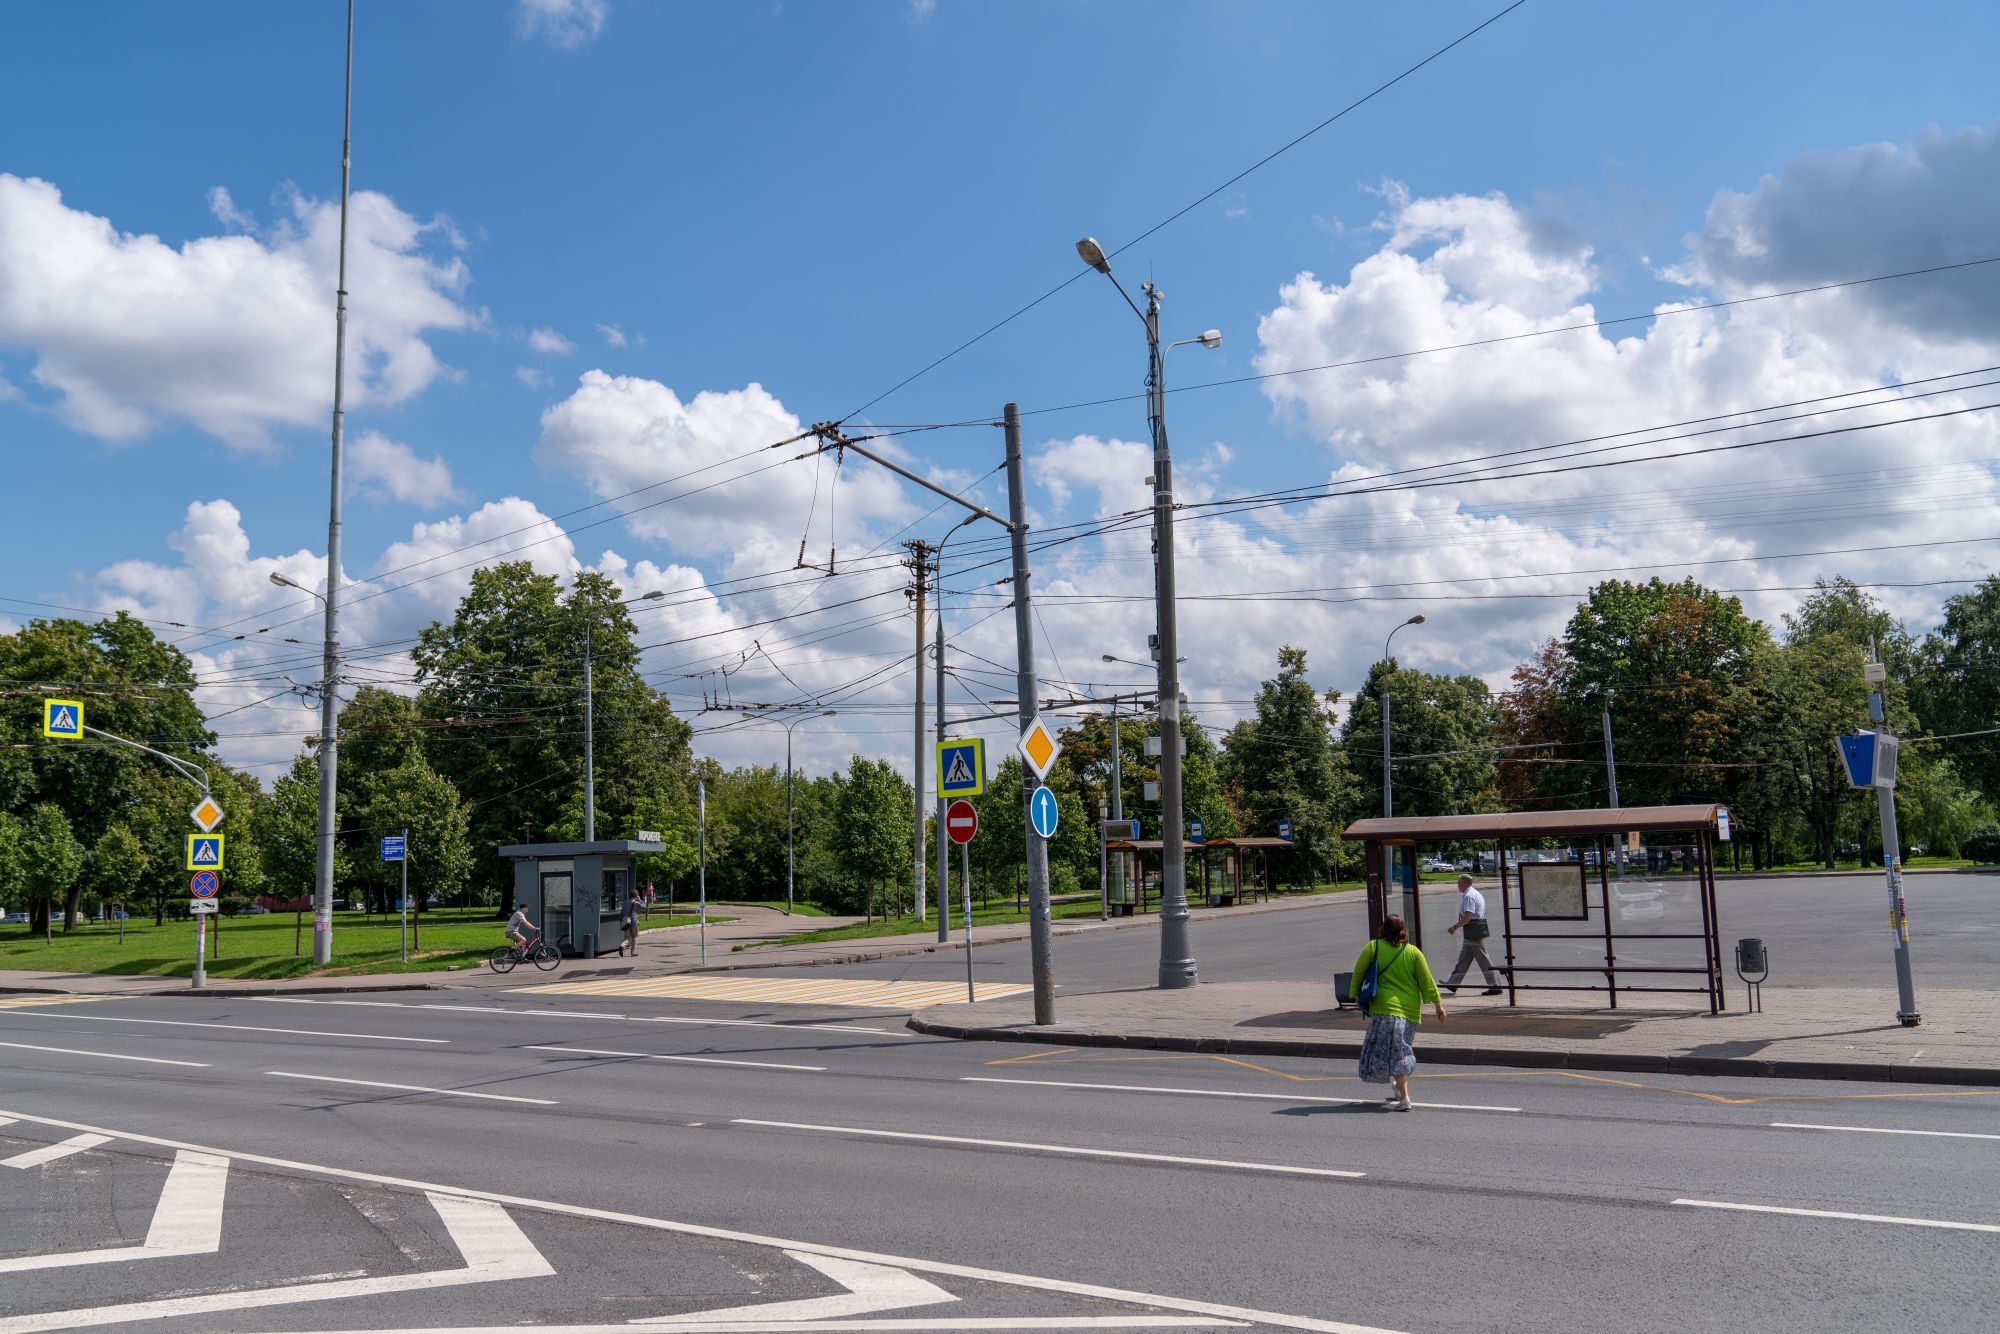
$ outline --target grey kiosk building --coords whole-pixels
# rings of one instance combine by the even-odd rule
[[[636,855],[661,850],[658,842],[626,840],[601,840],[593,842],[512,845],[499,848],[499,855],[514,861],[514,900],[540,928],[544,939],[568,956],[597,957],[606,941],[612,942],[614,954],[623,948],[618,918],[634,883]]]

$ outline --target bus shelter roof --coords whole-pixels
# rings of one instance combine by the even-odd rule
[[[1342,838],[1349,841],[1448,842],[1479,838],[1523,838],[1715,829],[1721,805],[1705,803],[1687,805],[1475,814],[1420,817],[1379,817],[1357,820],[1343,831]]]

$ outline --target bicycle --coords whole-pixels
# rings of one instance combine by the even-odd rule
[[[521,962],[531,962],[541,971],[551,971],[558,967],[561,961],[561,954],[555,947],[547,944],[538,932],[527,944],[517,947],[510,946],[495,951],[489,960],[489,966],[497,973],[505,974]]]

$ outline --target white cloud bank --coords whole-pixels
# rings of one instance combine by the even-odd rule
[[[593,41],[601,34],[609,14],[609,0],[517,0],[515,23],[517,35],[524,40],[541,40],[561,49],[575,50]]]
[[[345,472],[352,489],[365,494],[416,504],[428,510],[459,500],[450,469],[440,456],[422,458],[409,446],[372,430],[364,430],[345,444]]]
[[[23,350],[34,358],[30,374],[61,418],[80,431],[107,441],[133,441],[168,420],[182,420],[239,447],[261,447],[275,429],[324,420],[330,407],[338,205],[292,195],[287,214],[264,233],[195,238],[175,249],[155,236],[120,232],[109,219],[68,206],[51,182],[0,173],[0,349]],[[350,199],[349,291],[368,293],[349,312],[347,406],[354,409],[403,403],[445,371],[425,335],[472,327],[478,317],[461,302],[470,275],[460,258],[432,253],[435,238],[450,239],[448,224],[420,222],[380,194],[362,191]],[[251,222],[222,190],[210,202],[225,223],[241,233]]]

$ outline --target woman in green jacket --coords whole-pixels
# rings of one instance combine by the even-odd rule
[[[1434,978],[1423,952],[1407,942],[1406,926],[1401,916],[1389,915],[1383,920],[1380,938],[1368,943],[1356,962],[1352,977],[1350,998],[1359,1000],[1358,991],[1371,963],[1377,966],[1376,996],[1368,1006],[1369,1024],[1360,1053],[1358,1076],[1366,1082],[1393,1084],[1393,1090],[1384,1103],[1389,1110],[1411,1111],[1407,1082],[1417,1063],[1412,1042],[1423,1004],[1431,1003],[1441,1024],[1447,1015]]]

